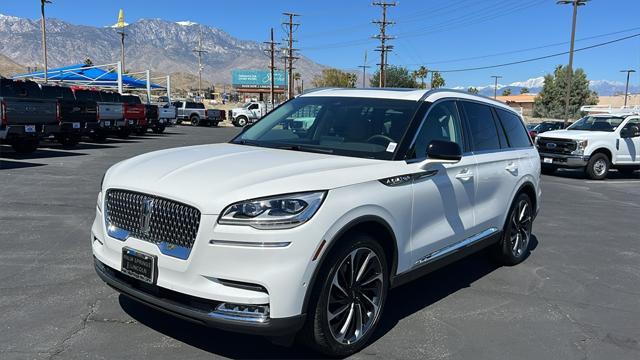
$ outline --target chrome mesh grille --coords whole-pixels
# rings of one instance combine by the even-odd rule
[[[134,237],[146,241],[157,244],[164,242],[189,249],[193,247],[199,227],[201,214],[198,209],[178,202],[137,192],[122,190],[108,190],[106,197],[105,205],[108,224],[127,231]],[[145,211],[145,202],[153,204],[147,208],[147,217]]]

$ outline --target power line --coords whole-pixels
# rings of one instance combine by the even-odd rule
[[[569,51],[562,52],[528,59],[493,65],[474,67],[457,69],[441,70],[432,70],[441,73],[448,73],[463,72],[481,70],[490,69],[525,63],[546,59],[560,56],[564,55],[569,54]],[[627,36],[609,41],[581,48],[575,49],[574,52],[577,52],[595,48],[605,46],[614,43],[619,42],[640,36],[640,32],[632,35]]]
[[[374,38],[380,40],[380,44],[375,50],[380,52],[380,62],[378,65],[380,66],[379,75],[379,87],[384,87],[386,82],[386,70],[387,56],[388,52],[392,51],[393,46],[386,44],[387,40],[395,38],[386,34],[386,27],[393,24],[395,22],[387,20],[387,8],[396,6],[396,2],[373,2],[372,5],[381,7],[382,11],[382,16],[381,20],[375,20],[371,22],[380,26],[379,34],[373,37]]]

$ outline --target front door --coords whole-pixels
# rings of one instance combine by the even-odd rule
[[[618,139],[617,159],[617,163],[622,164],[640,164],[640,137],[634,137],[622,138]],[[640,118],[635,118],[629,120],[626,124],[623,129],[628,129],[634,126],[640,127]]]
[[[473,201],[475,196],[476,180],[476,166],[474,156],[466,152],[461,161],[455,164],[434,165],[413,181],[412,246],[415,266],[431,260],[438,250],[442,250],[471,236],[474,223]],[[460,118],[455,101],[445,100],[434,104],[427,114],[410,151],[410,156],[415,162],[425,158],[428,144],[434,140],[443,140],[456,142],[464,149],[463,135]]]

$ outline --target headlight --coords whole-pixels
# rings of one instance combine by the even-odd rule
[[[572,153],[575,154],[580,155],[584,154],[584,150],[587,148],[588,144],[588,140],[577,140],[576,143],[576,150]]]
[[[316,212],[324,199],[326,192],[312,192],[281,195],[270,197],[244,201],[233,204],[224,209],[218,221],[219,224],[230,225],[240,225],[249,226],[259,229],[286,229],[295,227],[302,224],[310,219]]]

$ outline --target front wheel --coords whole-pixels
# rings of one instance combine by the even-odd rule
[[[329,254],[318,275],[308,310],[309,317],[301,334],[302,340],[315,349],[329,356],[348,356],[363,348],[373,333],[379,322],[387,295],[389,278],[386,256],[380,244],[366,234],[356,233],[348,239],[341,239],[341,244]]]
[[[533,218],[533,209],[531,200],[528,195],[521,193],[515,200],[512,205],[505,224],[501,240],[495,245],[494,252],[494,257],[496,261],[502,264],[510,266],[515,265],[523,261],[529,255]]]
[[[247,125],[248,124],[248,120],[246,117],[242,116],[241,116],[236,119],[235,124],[238,127],[243,127]]]
[[[607,177],[610,166],[611,166],[609,158],[603,153],[595,153],[590,159],[586,167],[585,172],[588,177],[594,180],[602,180]]]

